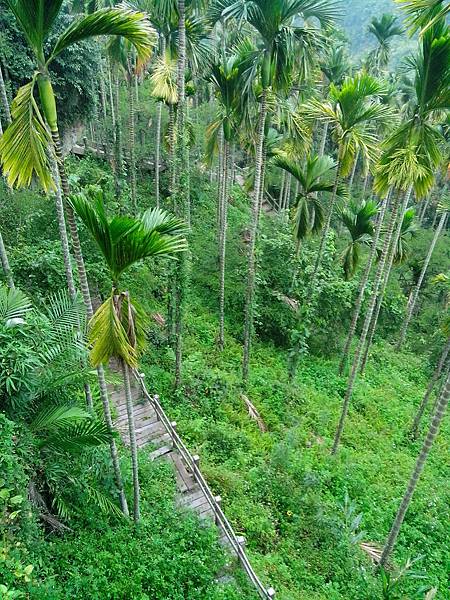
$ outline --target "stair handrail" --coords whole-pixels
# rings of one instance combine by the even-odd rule
[[[220,526],[225,534],[242,567],[260,596],[265,600],[273,600],[275,597],[275,591],[272,587],[266,588],[261,581],[255,571],[231,524],[225,515],[220,505],[220,497],[214,495],[199,467],[199,459],[198,455],[193,456],[183,442],[176,429],[176,423],[169,419],[160,403],[158,395],[150,395],[147,389],[144,381],[145,375],[135,371],[134,374],[140,385],[145,398],[149,401],[181,455],[185,463],[190,469],[196,481],[205,495],[214,513],[216,525]]]

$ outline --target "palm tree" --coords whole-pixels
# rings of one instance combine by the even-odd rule
[[[268,111],[267,99],[270,88],[275,91],[285,91],[291,84],[292,69],[297,60],[302,59],[307,65],[319,47],[323,45],[323,40],[318,31],[302,26],[296,25],[295,20],[300,16],[307,18],[317,18],[322,26],[330,24],[338,14],[337,3],[332,0],[243,0],[239,2],[232,0],[214,0],[210,9],[211,20],[215,21],[235,19],[239,24],[246,20],[258,34],[258,47],[255,53],[252,67],[248,69],[248,90],[252,86],[259,72],[262,90],[259,95],[259,116],[256,130],[255,179],[251,221],[249,229],[247,283],[245,305],[244,344],[242,373],[244,384],[248,379],[251,339],[253,327],[256,266],[255,259],[256,239],[260,209],[259,205],[263,181],[264,144],[266,123]]]
[[[404,496],[402,500],[390,531],[380,559],[380,566],[386,566],[397,539],[406,513],[429,454],[435,439],[438,435],[441,423],[446,411],[450,397],[450,374],[438,401],[435,412],[421,450],[412,473]]]
[[[345,46],[332,46],[330,50],[326,54],[324,59],[320,64],[320,69],[326,81],[324,92],[324,97],[326,98],[329,92],[329,86],[331,83],[336,86],[340,86],[343,82],[344,78],[349,74],[351,68]],[[325,122],[319,149],[319,157],[324,155],[328,135],[329,125],[329,121]]]
[[[330,101],[322,102],[313,99],[305,106],[311,117],[319,119],[330,124],[338,146],[338,165],[335,183],[335,189],[330,202],[323,232],[316,259],[310,287],[314,291],[317,275],[321,262],[326,240],[330,227],[336,201],[336,193],[340,177],[349,175],[355,160],[358,150],[362,158],[365,171],[377,155],[377,144],[376,133],[379,126],[387,124],[393,116],[392,110],[379,102],[385,91],[381,83],[366,73],[359,73],[355,77],[347,78],[340,88],[330,84]]]
[[[377,298],[375,307],[369,327],[365,344],[365,349],[361,360],[360,373],[364,372],[373,340],[376,330],[383,301],[390,277],[393,265],[403,263],[408,257],[410,250],[410,238],[416,234],[418,228],[415,219],[415,208],[410,208],[404,211],[403,217],[398,220],[396,231],[394,236],[386,265],[382,283],[377,293]]]
[[[19,89],[12,105],[12,122],[0,141],[0,158],[4,173],[10,186],[23,187],[29,186],[34,176],[39,180],[44,190],[48,191],[55,185],[51,175],[52,153],[46,152],[51,145],[54,149],[63,195],[66,201],[69,194],[69,185],[64,166],[59,135],[56,102],[48,69],[52,60],[68,47],[92,36],[106,35],[126,37],[135,47],[140,63],[145,62],[152,51],[153,39],[153,30],[143,14],[122,8],[103,9],[77,19],[64,31],[45,57],[46,42],[61,8],[61,2],[54,0],[50,2],[38,1],[37,11],[32,10],[28,0],[8,0],[8,5],[25,35],[37,64],[37,69],[30,82]],[[66,202],[65,211],[71,235],[83,299],[88,317],[92,318],[93,312],[88,282],[75,219],[71,206]],[[110,448],[117,488],[124,513],[128,512],[121,478],[115,439],[111,438]],[[112,432],[112,421],[103,367],[99,365],[98,372],[99,387],[106,423]],[[38,87],[42,113],[35,99],[34,92]],[[37,21],[36,14],[43,17]]]
[[[342,353],[339,369],[339,374],[342,375],[347,362],[351,344],[355,333],[368,283],[372,267],[376,257],[378,246],[387,210],[390,195],[381,201],[378,211],[377,223],[375,229],[372,239],[371,250],[359,286],[358,296],[355,305],[350,326]]]
[[[361,245],[370,245],[374,233],[373,218],[378,212],[377,204],[373,201],[364,201],[359,204],[351,202],[348,207],[344,207],[340,212],[339,217],[351,236],[351,240],[343,252],[343,266],[346,281],[352,278],[358,267],[360,260]]]
[[[374,281],[372,293],[359,341],[355,353],[340,417],[334,440],[332,452],[337,452],[364,348],[378,297],[378,292],[383,281],[389,256],[389,251],[399,208],[398,194],[403,190],[407,190],[400,211],[402,215],[406,209],[413,189],[418,197],[425,196],[433,186],[436,170],[442,159],[439,147],[442,137],[439,131],[433,126],[436,115],[440,115],[450,106],[450,34],[444,23],[440,22],[423,34],[420,53],[412,62],[415,70],[416,103],[411,117],[401,124],[385,142],[384,149],[377,168],[376,190],[384,193],[388,190],[394,190],[391,214],[384,239],[380,259]],[[392,253],[398,244],[394,243]]]
[[[378,75],[382,69],[388,65],[390,57],[391,49],[390,43],[393,37],[402,35],[404,31],[400,25],[398,25],[398,17],[394,15],[384,13],[380,19],[373,17],[368,28],[369,33],[373,34],[376,38],[378,45],[374,53],[374,57],[376,72]]]
[[[120,290],[120,278],[131,266],[141,262],[148,257],[159,256],[171,256],[186,249],[186,242],[182,236],[186,231],[184,224],[178,219],[174,218],[157,208],[149,210],[139,219],[127,217],[108,218],[104,207],[102,192],[97,192],[92,203],[83,195],[71,196],[70,203],[94,239],[103,256],[111,276],[112,288],[110,296],[95,313],[90,323],[91,360],[94,366],[105,365],[113,358],[117,359],[121,367],[125,390],[133,473],[134,505],[133,515],[136,522],[140,520],[140,493],[138,471],[138,461],[131,390],[130,370],[138,367],[138,359],[146,344],[146,316],[144,311],[127,290]]]
[[[219,325],[218,346],[221,351],[224,346],[225,271],[227,220],[228,197],[230,181],[230,168],[231,150],[233,143],[236,139],[239,126],[242,119],[240,108],[242,102],[243,86],[242,74],[247,65],[247,58],[244,52],[240,52],[228,57],[224,56],[221,61],[212,64],[208,80],[212,83],[219,106],[215,120],[209,127],[207,133],[209,146],[216,145],[219,134],[222,142],[221,151],[222,158],[221,162],[222,170],[219,181],[218,218],[219,232],[218,238],[219,244]]]
[[[323,226],[325,209],[321,200],[318,195],[324,193],[332,194],[334,188],[334,184],[337,165],[333,159],[327,156],[310,155],[303,166],[284,152],[278,152],[272,160],[274,165],[281,168],[286,172],[292,175],[298,184],[298,191],[296,197],[292,216],[293,220],[293,230],[297,253],[299,252],[302,242],[308,235],[319,233]],[[340,196],[346,197],[346,188],[340,187],[337,191]]]
[[[422,285],[430,263],[431,258],[440,235],[443,229],[448,215],[450,211],[450,197],[446,196],[439,204],[438,209],[441,215],[439,222],[430,245],[417,283],[413,293],[408,302],[406,318],[404,318],[397,348],[400,349],[405,340],[408,327],[414,312]]]

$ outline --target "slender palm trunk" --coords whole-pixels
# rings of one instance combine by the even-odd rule
[[[108,64],[108,97],[110,109],[113,141],[115,142],[116,134],[116,108],[114,98],[113,88],[112,81],[112,68],[110,64]]]
[[[160,203],[160,159],[161,137],[162,108],[162,102],[158,102],[157,114],[156,135],[155,162],[155,187],[156,205],[159,209]]]
[[[438,218],[438,211],[436,206],[433,219],[432,223],[431,228],[434,229]]]
[[[382,204],[381,210],[378,216],[378,220],[373,238],[370,254],[360,283],[359,292],[352,318],[349,330],[343,351],[339,367],[339,374],[342,375],[348,360],[348,356],[353,338],[355,333],[363,302],[371,270],[376,256],[378,243],[380,238],[381,232],[385,217],[387,208],[388,201],[386,198]]]
[[[287,211],[289,210],[290,201],[290,197],[292,180],[292,175],[289,173],[287,177],[287,182],[285,188],[285,194],[283,206],[284,206],[284,210]]]
[[[245,305],[244,339],[243,358],[243,380],[245,384],[248,380],[251,340],[253,328],[254,311],[256,264],[255,249],[256,251],[256,240],[260,208],[261,192],[263,180],[264,136],[265,125],[267,113],[266,98],[267,92],[264,88],[261,95],[260,111],[257,134],[255,176],[255,188],[253,196],[252,209],[252,221],[250,227],[250,236],[248,254],[248,260],[247,283]]]
[[[225,296],[226,237],[227,225],[228,198],[229,180],[229,169],[230,153],[228,141],[224,139],[223,152],[223,167],[221,200],[219,206],[220,216],[219,220],[220,224],[219,231],[220,231],[219,240],[219,333],[218,342],[219,350],[223,351],[224,347],[224,318]]]
[[[310,285],[310,293],[313,294],[319,269],[321,265],[327,237],[330,229],[332,217],[337,197],[337,191],[339,180],[340,162],[338,161],[335,181],[332,196],[329,207],[326,222],[322,234],[319,247],[317,254]]]
[[[370,175],[370,171],[368,170],[366,174],[364,179],[363,190],[363,197],[365,194],[368,186]]]
[[[283,208],[283,203],[284,193],[286,182],[287,174],[285,170],[283,170],[282,173],[282,177],[280,191],[278,205],[278,210],[281,214],[281,212]]]
[[[14,282],[10,266],[8,257],[1,232],[0,233],[0,260],[8,287],[12,289],[14,288]],[[1,66],[0,64],[0,100],[5,116],[6,123],[11,124],[11,115],[4,82]],[[0,138],[3,134],[3,132],[0,119]]]
[[[411,435],[415,440],[417,437],[421,419],[426,409],[433,390],[442,373],[445,364],[450,352],[450,336],[449,336],[442,352],[435,370],[429,383],[421,403],[416,414],[411,427]]]
[[[400,349],[405,340],[408,327],[415,309],[416,305],[423,282],[430,263],[431,258],[440,235],[443,229],[447,214],[446,212],[443,212],[429,248],[420,276],[413,294],[408,304],[406,318],[404,319],[397,348]]]
[[[390,247],[398,212],[399,198],[395,197],[392,204],[392,210],[386,234],[384,239],[382,251],[376,274],[374,280],[374,284],[371,298],[360,338],[356,349],[351,371],[349,376],[347,388],[338,425],[335,436],[332,450],[332,454],[336,453],[339,446],[350,402],[360,363],[362,353],[366,339],[371,319],[375,308],[377,297]],[[408,200],[412,190],[411,187],[407,195]]]
[[[130,163],[129,167],[131,190],[131,200],[133,212],[136,216],[138,207],[137,206],[136,174],[135,130],[135,86],[136,76],[134,72],[129,76],[128,87],[128,98],[129,104],[128,108],[129,112],[129,151]]]
[[[353,185],[357,167],[359,159],[360,153],[360,151],[358,150],[355,158],[351,174],[351,176],[349,181],[349,185],[350,189],[351,189]]]
[[[410,504],[411,500],[435,439],[438,435],[441,423],[447,408],[450,396],[450,377],[448,377],[444,388],[440,396],[438,403],[428,431],[408,484],[405,494],[402,500],[392,526],[380,559],[380,566],[386,566],[397,539],[406,513]]]
[[[105,160],[110,161],[109,136],[108,125],[107,99],[106,92],[105,77],[103,68],[101,65],[99,74],[100,80],[99,82],[100,86],[100,93],[102,110],[103,126],[103,139],[105,150]]]
[[[319,149],[319,157],[321,157],[324,155],[328,134],[329,126],[329,122],[325,122],[323,130],[322,137]]]
[[[12,289],[14,288],[14,282],[6,250],[1,232],[0,233],[0,259],[8,287]]]
[[[186,114],[185,78],[186,64],[186,29],[185,0],[178,0],[178,13],[179,17],[178,30],[178,52],[177,75],[178,101],[177,126],[177,166],[179,170],[178,185],[176,190],[179,203],[179,214],[190,226],[190,212],[189,165],[189,153],[185,130]],[[181,385],[182,371],[182,353],[183,319],[184,307],[188,285],[188,260],[187,253],[182,253],[178,261],[176,272],[176,293],[175,320],[175,384],[177,388]]]
[[[116,169],[115,188],[117,202],[120,198],[122,186],[122,179],[124,174],[123,165],[122,131],[120,107],[120,85],[119,76],[116,74],[114,84],[115,88],[114,92],[115,114],[115,157]]]
[[[103,367],[101,365],[97,370],[100,394],[103,407],[105,422],[111,434],[110,443],[110,450],[115,480],[120,502],[121,508],[124,514],[128,515],[128,507],[124,491],[118,456],[117,449],[113,435],[113,428],[111,412]],[[93,310],[84,261],[83,257],[75,218],[73,210],[66,201],[65,205],[67,220],[71,234],[72,242],[77,268],[81,291],[88,319],[90,320],[93,315]],[[52,131],[52,135],[61,185],[64,198],[67,199],[70,193],[69,185],[67,175],[65,169],[58,129]]]
[[[406,211],[409,199],[406,194],[395,233],[385,271],[382,285],[379,291],[375,310],[373,314],[368,333],[364,352],[360,367],[360,372],[363,373],[367,363],[370,350],[376,330],[384,296],[386,291],[392,270],[398,245],[401,235],[404,212]]]
[[[11,116],[9,104],[6,91],[6,87],[4,82],[2,69],[0,64],[0,101],[3,111],[7,125],[11,124],[12,121]]]
[[[74,281],[71,259],[64,212],[64,204],[61,186],[56,159],[51,154],[52,168],[52,174],[56,186],[55,199],[55,203],[60,239],[62,249],[63,259],[67,284],[70,296],[74,298],[76,294],[76,289]]]
[[[174,105],[170,104],[168,108],[169,114],[168,131],[169,145],[169,162],[170,184],[170,193],[174,195],[176,184],[176,176],[175,153],[175,147],[176,143],[175,134],[175,110]]]
[[[138,457],[135,427],[133,403],[132,399],[130,377],[130,371],[126,362],[122,360],[121,363],[124,385],[128,422],[129,438],[132,464],[133,486],[134,497],[133,510],[133,517],[135,522],[140,521],[140,491],[138,467]]]
[[[431,199],[431,193],[430,193],[423,202],[418,219],[420,225],[423,225],[423,221],[429,206]]]

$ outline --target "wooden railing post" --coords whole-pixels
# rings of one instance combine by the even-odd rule
[[[215,496],[214,499],[217,505],[221,508],[221,496]],[[215,514],[215,524],[218,525],[220,524],[220,521],[216,512]]]

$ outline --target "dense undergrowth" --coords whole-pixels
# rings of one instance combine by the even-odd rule
[[[357,385],[341,449],[336,458],[329,453],[347,379],[337,376],[339,351],[357,285],[343,280],[338,269],[342,244],[338,236],[330,240],[322,269],[325,283],[321,291],[321,319],[316,323],[310,353],[302,358],[294,381],[289,380],[287,367],[289,331],[293,315],[283,299],[290,290],[292,270],[283,267],[295,262],[288,224],[278,217],[265,216],[261,237],[257,327],[259,335],[252,358],[251,378],[245,393],[261,414],[261,425],[249,417],[240,385],[242,319],[245,263],[244,231],[248,216],[247,200],[239,187],[234,188],[229,217],[226,344],[223,354],[217,350],[217,273],[214,205],[215,187],[196,174],[193,186],[193,232],[190,242],[191,289],[185,317],[183,388],[173,392],[174,355],[168,348],[163,328],[155,320],[149,334],[150,346],[142,365],[150,390],[158,393],[170,417],[176,420],[189,447],[200,454],[202,468],[237,532],[246,536],[249,554],[264,582],[274,586],[281,600],[332,600],[424,597],[424,591],[437,586],[439,598],[445,598],[448,507],[445,464],[448,453],[448,421],[436,443],[403,527],[395,555],[397,566],[418,558],[412,569],[386,591],[361,543],[382,547],[421,443],[409,440],[407,431],[425,388],[440,344],[439,333],[429,334],[437,298],[432,287],[426,289],[423,309],[409,341],[411,352],[398,353],[389,343],[401,320],[404,303],[400,285],[411,268],[407,264],[396,273],[386,296],[379,336],[372,350],[368,369]],[[227,560],[214,528],[201,527],[194,516],[174,510],[174,476],[166,465],[148,463],[143,450],[140,464],[144,519],[137,529],[113,516],[104,516],[88,505],[71,516],[68,530],[55,534],[42,529],[27,502],[27,487],[40,463],[30,464],[26,450],[26,436],[14,430],[12,422],[2,419],[2,487],[22,496],[20,516],[2,567],[6,585],[14,583],[38,600],[58,598],[235,600],[254,597],[239,570],[232,569],[232,578],[220,586],[216,581]],[[38,193],[19,193],[5,206],[12,265],[18,284],[41,306],[51,291],[64,285],[52,208]],[[151,262],[131,272],[128,283],[149,312],[165,314],[167,283],[164,265]],[[74,186],[94,181],[112,194],[111,175],[92,159],[70,165]],[[92,244],[83,232],[83,242],[90,279],[97,296],[108,292],[108,281]],[[106,489],[110,486],[107,451],[97,450],[84,466],[97,474]],[[297,266],[300,273],[310,265],[314,251],[306,247]],[[131,484],[126,450],[120,449],[128,490]],[[426,247],[428,233],[422,231],[412,243],[419,249]],[[444,239],[436,251],[438,266],[449,250]],[[148,190],[144,177],[140,194],[145,207]],[[112,199],[107,206],[112,212],[118,208]],[[2,509],[5,521],[12,507]]]

